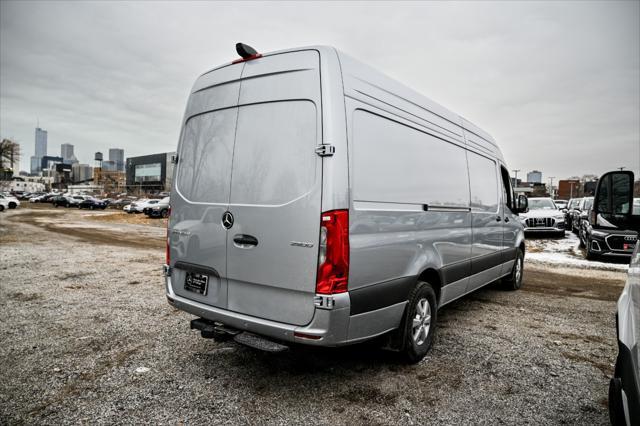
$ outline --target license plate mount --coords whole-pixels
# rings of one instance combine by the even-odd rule
[[[190,272],[187,272],[185,279],[184,288],[185,290],[199,294],[203,296],[207,296],[209,278],[207,275]]]

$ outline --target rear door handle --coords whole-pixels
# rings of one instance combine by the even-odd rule
[[[505,217],[504,220],[505,222],[509,222],[509,218],[507,217]]]
[[[496,219],[497,222],[500,222],[502,220],[500,216],[497,216]]]
[[[233,239],[235,245],[240,248],[252,248],[258,245],[258,239],[250,235],[240,234],[236,234]]]

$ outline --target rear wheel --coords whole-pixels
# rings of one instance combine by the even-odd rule
[[[167,209],[163,209],[161,214],[162,218],[166,218],[170,215],[169,214]]]
[[[520,289],[522,285],[523,273],[524,254],[520,248],[518,248],[516,254],[515,261],[511,273],[506,277],[502,278],[502,283],[505,288],[509,290],[516,290]]]
[[[419,281],[409,297],[409,303],[405,317],[402,326],[402,354],[408,363],[418,363],[427,353],[432,345],[437,317],[437,305],[435,292],[429,283]]]
[[[4,210],[4,206],[0,204],[0,212]]]
[[[626,425],[626,421],[625,416],[622,398],[622,384],[619,378],[614,377],[610,381],[608,399],[609,414],[611,425],[618,426]]]
[[[14,202],[10,202],[8,206],[10,210],[11,209],[15,209],[17,206],[18,205]]]

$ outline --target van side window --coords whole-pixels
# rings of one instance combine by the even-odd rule
[[[503,198],[504,196],[503,202],[506,206],[512,209],[514,205],[514,195],[510,177],[507,170],[503,167],[501,167],[500,170],[502,180]]]
[[[498,212],[499,200],[497,174],[496,165],[494,161],[470,151],[468,151],[468,157],[471,193],[471,205],[472,209],[490,212]]]
[[[354,147],[353,163],[354,201],[423,204],[437,206],[469,207],[469,186],[464,148],[435,137],[429,134],[383,117],[361,110],[356,110],[354,114],[353,135]]]

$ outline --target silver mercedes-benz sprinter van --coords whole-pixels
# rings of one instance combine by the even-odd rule
[[[169,304],[199,317],[190,323],[206,337],[232,337],[238,342],[269,350],[279,350],[292,343],[325,346],[347,345],[387,334],[389,347],[398,349],[412,362],[422,359],[431,345],[439,307],[500,278],[513,290],[521,286],[525,245],[523,227],[516,214],[526,208],[526,197],[515,199],[506,165],[493,138],[470,122],[373,69],[331,47],[306,47],[260,55],[241,43],[236,48],[243,58],[204,73],[195,81],[187,105],[177,152],[167,240],[166,289]]]

